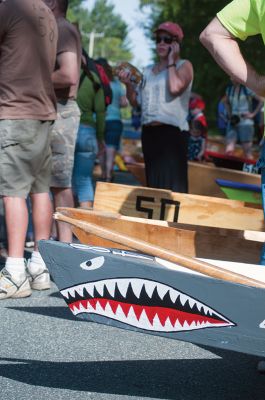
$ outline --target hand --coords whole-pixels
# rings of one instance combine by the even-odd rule
[[[179,57],[180,50],[180,46],[178,42],[177,41],[173,41],[171,45],[170,44],[171,49],[168,55],[168,65],[175,63]]]
[[[124,70],[120,70],[118,74],[118,77],[120,81],[126,85],[132,84],[131,83],[131,79],[132,73],[129,71]]]
[[[244,112],[246,113],[242,113],[241,116],[242,118],[247,119],[253,119],[254,118],[254,114],[250,112]]]

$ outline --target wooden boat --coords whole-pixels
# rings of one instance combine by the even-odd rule
[[[43,258],[70,311],[78,318],[115,327],[208,346],[265,357],[265,345],[264,332],[265,324],[264,303],[265,271],[264,267],[231,263],[193,260],[203,271],[214,270],[218,277],[210,277],[201,272],[191,270],[186,258],[179,263],[170,261],[174,256],[171,252],[166,261],[160,254],[166,256],[166,252],[152,250],[153,255],[144,254],[122,250],[49,241],[40,241],[39,248]]]
[[[243,231],[181,224],[164,221],[151,220],[140,218],[134,218],[98,211],[70,208],[57,208],[56,219],[61,221],[65,221],[71,224],[73,228],[73,232],[82,244],[86,244],[104,247],[116,247],[128,250],[133,250],[127,246],[118,245],[110,239],[103,239],[88,232],[85,229],[87,223],[92,223],[107,229],[111,229],[115,232],[138,239],[144,240],[152,244],[190,257],[205,258],[255,264],[259,262],[262,246],[265,239],[265,233],[249,231]],[[82,228],[80,228],[78,222],[82,221]],[[240,249],[240,251],[235,251],[235,249]]]
[[[257,185],[242,183],[235,182],[233,181],[220,179],[216,179],[216,183],[220,186],[221,189],[225,194],[228,199],[237,200],[249,203],[257,204],[262,205],[262,199],[261,186]]]
[[[243,157],[241,157],[234,155],[230,155],[223,153],[212,151],[207,150],[205,154],[207,161],[211,161],[213,162],[215,166],[225,168],[233,169],[242,171],[243,170],[245,165],[248,166],[253,166],[256,164],[256,160]]]
[[[262,210],[249,207],[244,207],[244,203],[236,201],[214,197],[177,193],[165,190],[156,189],[133,186],[113,184],[102,182],[98,182],[96,186],[94,205],[95,210],[112,212],[127,216],[133,217],[167,221],[193,225],[205,226],[229,229],[259,231],[264,232],[264,218]]]
[[[225,195],[216,183],[216,179],[232,180],[241,183],[260,185],[261,183],[261,179],[260,175],[241,171],[218,167],[204,163],[196,162],[188,162],[189,193],[194,194],[217,197],[226,198]],[[145,169],[144,163],[139,163],[127,164],[127,169],[131,172],[141,185],[146,186]]]

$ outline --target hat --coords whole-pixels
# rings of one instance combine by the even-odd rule
[[[205,109],[205,104],[203,100],[198,98],[194,98],[190,100],[189,107],[191,109],[193,109],[197,108],[203,110]]]
[[[184,34],[181,27],[177,24],[172,22],[167,21],[169,22],[165,22],[159,25],[157,29],[153,32],[156,33],[159,31],[164,31],[169,33],[170,35],[175,36],[177,37],[180,42],[183,40]]]

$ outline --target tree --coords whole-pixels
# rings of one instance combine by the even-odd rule
[[[178,22],[182,27],[185,34],[183,44],[182,57],[190,60],[194,67],[195,75],[193,90],[203,95],[207,103],[208,118],[213,119],[215,116],[216,105],[218,98],[222,95],[229,80],[227,76],[214,61],[210,55],[199,42],[199,36],[201,32],[220,9],[230,2],[229,0],[157,0],[140,0],[141,7],[150,6],[152,11],[150,18],[146,25],[147,33],[150,37],[152,31],[157,27],[159,23],[169,20]],[[253,64],[260,72],[263,68],[263,47],[260,42],[260,37],[251,37],[245,42],[240,44],[243,53]]]
[[[128,28],[126,23],[122,20],[121,16],[115,13],[114,9],[114,5],[104,0],[96,0],[93,8],[90,12],[81,5],[85,1],[71,0],[68,17],[72,22],[78,22],[80,30],[82,34],[83,47],[88,50],[89,44],[89,36],[92,31],[103,34],[103,36],[95,39],[93,58],[102,57],[107,58],[110,62],[114,63],[121,60],[131,60],[132,56],[128,39]]]

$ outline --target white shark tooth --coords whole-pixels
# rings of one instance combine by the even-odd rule
[[[124,298],[126,298],[127,293],[129,284],[130,282],[127,280],[119,280],[118,279],[117,284],[119,291]]]
[[[169,290],[170,289],[166,286],[167,285],[157,284],[157,289],[159,296],[161,299],[162,301],[165,295]]]
[[[132,279],[131,281],[131,285],[134,293],[137,298],[139,299],[140,295],[143,285],[143,281],[138,279]]]
[[[190,325],[190,329],[196,329],[197,327],[196,323],[195,322],[194,320]]]
[[[73,306],[72,310],[75,315],[79,313],[79,310],[77,306],[73,305]]]
[[[99,295],[103,297],[104,288],[105,284],[104,281],[100,281],[95,283],[95,288],[99,294]]]
[[[124,321],[124,320],[126,317],[121,306],[119,304],[118,306],[115,314],[117,319]]]
[[[188,299],[191,310],[193,307],[195,303],[196,305],[196,301],[194,299],[190,298]]]
[[[153,319],[153,326],[154,330],[160,331],[162,330],[162,326],[159,318],[157,314],[156,314],[154,318]]]
[[[184,324],[183,325],[183,329],[185,330],[190,329],[190,327],[189,323],[185,320]]]
[[[81,302],[79,307],[80,311],[81,312],[86,312],[87,310],[82,304]]]
[[[179,331],[183,330],[183,328],[178,319],[177,319],[174,325],[174,329],[175,331]]]
[[[145,290],[147,294],[149,297],[150,298],[152,297],[156,284],[155,282],[147,281],[143,284],[145,285]]]
[[[175,302],[179,295],[179,292],[175,291],[177,290],[170,289],[169,293],[170,295],[170,297],[173,303],[175,303]]]
[[[87,293],[92,297],[94,297],[94,284],[88,283],[89,284],[85,284],[83,288],[84,289],[86,289]]]
[[[74,298],[75,296],[75,287],[71,287],[73,288],[70,288],[68,292],[70,296]]]
[[[168,317],[165,322],[164,329],[166,331],[171,331],[173,330],[173,326],[169,318],[170,317]]]
[[[112,280],[106,281],[105,284],[110,295],[114,298],[115,289],[116,285],[116,281],[114,279]]]
[[[105,315],[110,316],[108,317],[113,317],[114,314],[112,309],[109,303],[108,301],[105,307]]]
[[[80,296],[83,296],[84,286],[85,285],[80,285],[76,287],[75,290]]]
[[[133,325],[137,325],[136,326],[138,325],[138,320],[136,316],[134,311],[133,306],[131,306],[128,313],[127,320],[127,321]]]
[[[139,321],[139,325],[140,327],[145,329],[149,328],[150,330],[150,325],[151,325],[146,313],[145,310],[143,310],[140,317]]]
[[[63,290],[60,291],[60,292],[62,295],[64,297],[68,299],[69,299],[69,290],[67,289]]]
[[[189,297],[183,294],[180,294],[180,301],[182,305],[183,306],[184,306],[186,302],[189,298]]]
[[[96,312],[102,315],[103,313],[104,315],[104,310],[101,305],[99,301],[96,302],[96,307],[95,308]]]

